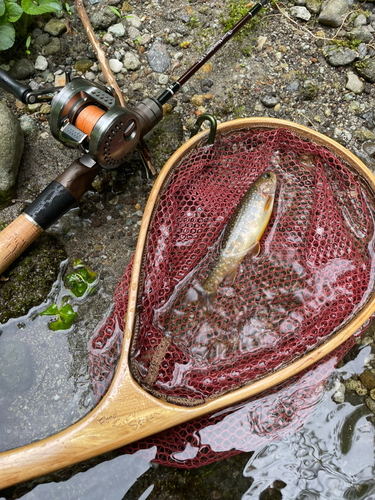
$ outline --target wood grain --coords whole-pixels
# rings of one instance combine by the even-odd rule
[[[0,274],[2,274],[7,268],[43,231],[41,227],[34,224],[24,215],[22,213],[20,216],[7,226],[4,230],[0,232]]]
[[[351,336],[375,312],[375,297],[373,296],[358,314],[343,328],[324,344],[288,366],[266,376],[246,386],[198,407],[188,408],[171,405],[155,398],[141,389],[133,379],[128,369],[128,355],[134,323],[143,248],[145,244],[151,215],[160,190],[166,177],[180,159],[209,135],[207,130],[191,139],[174,154],[166,164],[155,183],[146,206],[135,255],[129,294],[129,299],[123,350],[118,369],[109,391],[100,404],[87,416],[81,421],[56,435],[28,446],[0,454],[0,489],[4,487],[42,475],[114,449],[200,416],[240,402],[264,391],[299,373],[324,357]],[[351,153],[330,139],[307,128],[281,120],[252,118],[237,120],[219,125],[218,133],[253,127],[284,127],[300,135],[329,148],[342,159],[354,167],[368,182],[375,191],[375,178],[367,168]]]

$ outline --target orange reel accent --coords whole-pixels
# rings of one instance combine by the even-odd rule
[[[90,105],[82,110],[78,115],[76,120],[74,124],[78,129],[85,133],[89,137],[95,125],[99,119],[105,112],[105,111],[98,107],[94,105]]]

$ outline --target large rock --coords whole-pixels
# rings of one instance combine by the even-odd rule
[[[351,40],[358,40],[365,43],[369,43],[373,38],[372,33],[370,33],[370,32],[366,26],[360,26],[353,28],[347,35],[347,37]]]
[[[15,194],[16,181],[24,144],[24,137],[19,123],[15,116],[5,104],[0,102],[0,209],[9,205],[11,199]]]
[[[321,24],[330,26],[335,27],[339,27],[343,22],[345,18],[349,11],[348,3],[344,0],[329,0],[323,4],[318,20]]]

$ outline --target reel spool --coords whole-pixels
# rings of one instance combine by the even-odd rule
[[[162,119],[162,106],[156,99],[147,98],[133,109],[121,107],[109,88],[101,87],[82,78],[76,78],[68,84],[52,99],[51,106],[50,125],[53,136],[62,143],[71,147],[79,147],[104,168],[111,169],[119,167],[136,147],[140,138]]]

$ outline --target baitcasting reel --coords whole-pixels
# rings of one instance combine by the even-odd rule
[[[52,98],[51,105],[50,126],[53,136],[63,144],[73,147],[79,147],[101,166],[107,169],[117,168],[123,164],[127,157],[136,147],[140,139],[162,119],[162,106],[155,98],[146,98],[134,108],[125,108],[120,105],[109,87],[103,87],[79,77],[74,79]]]

